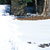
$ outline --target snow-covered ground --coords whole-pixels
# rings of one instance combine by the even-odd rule
[[[18,20],[14,20],[14,16],[10,15],[8,14],[10,13],[4,13],[5,11],[4,12],[5,8],[6,5],[2,6],[4,5],[0,5],[0,50],[50,50],[50,47],[48,47],[42,48],[38,46],[41,44],[46,44],[50,43],[50,19],[46,20],[37,20],[31,21],[25,20],[27,21],[23,20],[25,21]],[[30,44],[26,42],[31,42],[31,44]],[[4,14],[6,15],[3,15]]]
[[[5,16],[10,14],[10,5],[0,5],[0,15]]]

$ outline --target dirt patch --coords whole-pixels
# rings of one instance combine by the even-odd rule
[[[34,16],[36,17],[32,17],[22,18],[15,18],[18,20],[41,20],[50,19],[50,15],[49,17],[45,16],[47,17],[39,16]]]

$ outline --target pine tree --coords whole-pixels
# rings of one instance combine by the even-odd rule
[[[0,0],[0,4],[11,4],[11,0]]]

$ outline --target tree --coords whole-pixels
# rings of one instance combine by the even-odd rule
[[[11,0],[0,0],[0,4],[11,4]]]

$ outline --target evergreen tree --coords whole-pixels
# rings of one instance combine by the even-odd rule
[[[0,4],[11,4],[11,0],[0,0]]]

